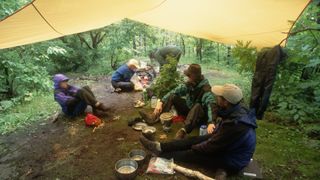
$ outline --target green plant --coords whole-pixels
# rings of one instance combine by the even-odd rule
[[[251,41],[244,42],[242,41],[237,41],[236,45],[235,46],[232,50],[232,55],[234,59],[238,62],[240,66],[239,69],[240,72],[244,72],[246,71],[253,72],[254,70],[257,57],[257,49],[254,47],[250,46],[251,42]]]
[[[178,71],[176,71],[177,64],[177,60],[169,57],[169,59],[168,57],[169,63],[164,65],[161,70],[160,72],[160,76],[156,79],[155,83],[153,84],[151,88],[152,90],[158,98],[161,98],[171,90],[175,88],[178,84],[182,82],[182,78]]]

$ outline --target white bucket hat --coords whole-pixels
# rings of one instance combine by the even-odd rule
[[[238,103],[242,100],[243,96],[242,90],[237,86],[233,84],[226,84],[222,86],[220,85],[214,86],[212,87],[212,91],[215,95],[224,97],[227,101],[233,104],[237,104]]]
[[[129,66],[133,65],[134,66],[138,69],[140,68],[140,65],[138,64],[140,64],[138,60],[134,59],[130,59],[127,64]]]

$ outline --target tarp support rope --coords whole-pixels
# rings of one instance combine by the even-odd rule
[[[31,3],[34,8],[42,18],[52,29],[53,30],[57,33],[63,36],[65,35],[55,29],[48,21],[42,14],[38,9],[33,3],[34,2]]]

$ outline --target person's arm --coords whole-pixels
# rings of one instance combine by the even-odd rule
[[[166,94],[159,102],[158,101],[156,107],[153,113],[157,116],[158,115],[162,112],[163,104],[163,102],[167,102],[167,101],[171,94],[175,94],[179,96],[185,96],[187,93],[187,88],[185,84],[182,84],[180,85]]]
[[[54,96],[56,101],[61,105],[70,105],[70,103],[73,104],[71,103],[76,101],[76,98],[72,96],[67,95],[63,92],[62,92],[56,91],[58,92],[55,92]]]
[[[208,92],[204,93],[204,94],[202,98],[202,102],[204,102],[204,104],[207,108],[208,112],[207,110],[208,119],[208,123],[213,123],[213,119],[214,120],[212,115],[213,113],[212,104],[215,104],[215,100],[214,96],[211,92]]]
[[[166,62],[166,56],[163,56],[160,52],[156,52],[154,57],[155,61],[156,61],[161,65],[159,66],[163,66]]]
[[[232,144],[234,143],[246,133],[249,129],[247,126],[240,123],[236,124],[232,123],[227,123],[229,124],[222,124],[222,125],[218,131],[218,132],[214,133],[211,138],[206,141],[203,142],[192,146],[192,149],[197,152],[204,153],[218,153],[223,151]]]
[[[170,96],[170,95],[174,94],[179,96],[182,97],[180,96],[185,96],[187,93],[187,88],[185,84],[181,84],[174,89],[167,93],[161,100],[162,102],[166,102]]]

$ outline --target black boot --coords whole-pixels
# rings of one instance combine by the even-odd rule
[[[137,118],[130,119],[128,122],[128,126],[132,126],[137,123],[140,122],[144,122],[142,121],[144,120],[139,117],[135,117]]]
[[[105,117],[110,116],[107,112],[96,109],[98,108],[94,108],[93,107],[92,112],[95,116],[101,117]]]
[[[157,123],[158,121],[159,123],[159,118],[157,117],[153,114],[148,114],[144,112],[140,111],[139,112],[139,113],[143,120],[145,120],[145,122],[149,125],[153,125]]]
[[[140,136],[140,141],[143,146],[148,150],[157,155],[159,155],[161,153],[160,144],[159,142],[155,141],[151,141],[145,137],[144,136]]]

